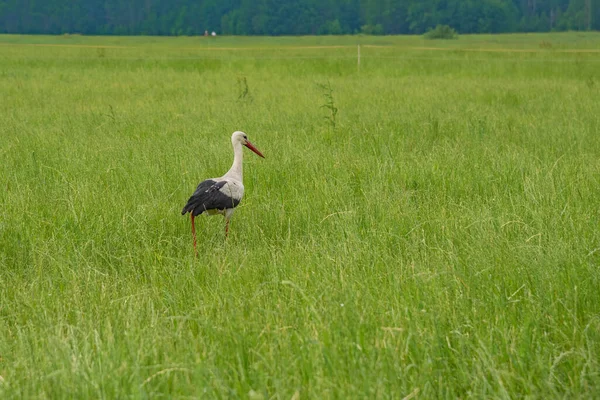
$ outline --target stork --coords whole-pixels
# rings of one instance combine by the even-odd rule
[[[243,150],[242,146],[245,146],[264,159],[264,156],[253,144],[249,142],[245,133],[240,131],[236,131],[232,134],[231,141],[233,146],[234,156],[233,164],[227,173],[221,177],[208,179],[201,182],[184,207],[182,211],[182,215],[190,213],[192,229],[194,250],[197,255],[196,244],[195,217],[207,211],[208,215],[215,215],[220,214],[224,216],[226,224],[225,229],[225,237],[227,238],[229,231],[229,222],[234,210],[240,203],[244,193],[243,178]]]

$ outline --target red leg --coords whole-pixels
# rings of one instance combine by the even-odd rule
[[[195,256],[197,256],[196,237],[195,223],[193,214],[193,210],[190,214],[191,220],[192,229],[193,239],[193,244]]]
[[[229,228],[229,218],[226,218],[226,225],[225,232],[225,236],[226,240],[228,238]]]

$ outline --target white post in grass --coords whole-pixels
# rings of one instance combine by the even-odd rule
[[[358,44],[357,47],[358,51],[357,56],[357,69],[360,70],[360,44]]]

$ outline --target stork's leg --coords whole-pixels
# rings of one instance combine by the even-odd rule
[[[193,238],[193,244],[195,256],[197,256],[196,236],[195,223],[195,218],[192,211],[191,213],[190,211],[191,222]]]
[[[225,230],[225,236],[226,240],[228,238],[229,228],[230,219],[233,213],[233,209],[226,209],[224,215],[226,223]]]

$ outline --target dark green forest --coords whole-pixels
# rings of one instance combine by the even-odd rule
[[[215,0],[0,0],[0,33],[45,34],[75,33],[97,35],[202,35],[206,30],[228,35],[304,35],[327,34],[421,34],[440,24],[450,26],[460,33],[536,32],[570,30],[600,30],[600,0]]]

